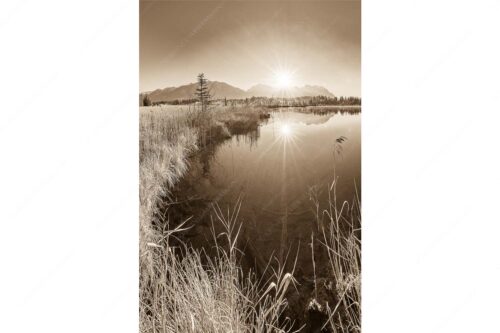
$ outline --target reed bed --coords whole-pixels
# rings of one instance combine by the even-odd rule
[[[193,114],[189,112],[176,111],[166,109],[154,110],[143,108],[140,113],[140,129],[139,133],[140,139],[139,172],[140,218],[140,244],[141,254],[146,248],[146,242],[158,242],[158,236],[153,227],[158,203],[161,198],[167,195],[168,189],[172,188],[188,169],[188,156],[198,149],[198,129],[189,126]],[[142,254],[141,255],[141,267],[144,262]]]

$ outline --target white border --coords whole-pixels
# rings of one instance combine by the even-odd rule
[[[138,12],[138,1],[25,1],[2,2],[0,6],[0,68],[1,78],[0,147],[2,154],[0,166],[0,263],[0,332],[138,332],[137,304],[138,172],[137,160]],[[500,286],[498,193],[499,92],[498,4],[493,1],[363,1],[363,332],[500,332],[498,317]]]
[[[1,94],[0,143],[2,155],[0,166],[0,219],[2,227],[0,233],[1,280],[0,287],[0,332],[138,332],[138,51],[138,1],[30,1],[2,2],[0,9],[0,36],[2,48],[0,52]]]
[[[500,4],[488,1],[363,1],[363,116],[363,161],[363,323],[365,332],[500,332],[498,316],[500,293],[500,279],[498,198],[499,178],[498,146],[499,140],[498,114],[500,97],[498,86],[500,50],[497,42]]]

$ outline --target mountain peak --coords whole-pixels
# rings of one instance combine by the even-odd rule
[[[324,95],[322,96],[335,97],[328,89],[321,86],[311,85],[305,85],[301,87],[294,87],[284,90],[260,83],[253,86],[246,91],[224,82],[216,81],[208,81],[208,86],[214,99],[220,99],[224,98],[233,99],[242,99],[252,97],[276,97],[281,96],[292,97],[313,96]],[[167,87],[163,89],[157,89],[148,93],[149,97],[153,103],[158,102],[195,98],[197,83],[191,83],[177,87]]]

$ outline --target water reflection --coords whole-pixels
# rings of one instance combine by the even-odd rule
[[[260,136],[260,127],[257,129],[246,134],[238,134],[234,136],[233,136],[232,140],[236,142],[236,144],[247,144],[249,149],[252,150],[252,149],[257,147],[258,140]]]
[[[317,208],[311,200],[311,188],[318,202],[328,202],[328,187],[334,179],[334,171],[339,177],[337,185],[337,195],[340,202],[344,200],[351,201],[355,195],[355,183],[360,184],[360,114],[352,111],[331,113],[321,110],[315,113],[302,109],[296,110],[285,109],[272,113],[271,118],[257,130],[246,135],[237,135],[217,146],[208,147],[192,160],[188,175],[184,178],[174,192],[177,201],[185,204],[171,206],[167,212],[174,221],[193,216],[191,222],[193,227],[187,237],[196,246],[210,246],[213,240],[210,232],[212,203],[216,202],[222,207],[233,207],[238,199],[243,198],[239,219],[243,224],[241,240],[245,249],[252,253],[249,260],[258,264],[265,263],[272,254],[283,260],[290,249],[299,247],[299,262],[306,276],[310,271],[310,249],[306,246],[316,225]],[[342,145],[342,157],[335,158],[335,140],[340,137],[349,138]]]

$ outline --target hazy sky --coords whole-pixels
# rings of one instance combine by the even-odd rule
[[[222,81],[246,90],[257,83],[271,84],[275,77],[274,72],[292,72],[292,85],[322,85],[337,95],[361,95],[361,3],[357,1],[222,1],[140,1],[140,90],[145,91],[195,82],[197,73],[204,72],[209,80]]]

